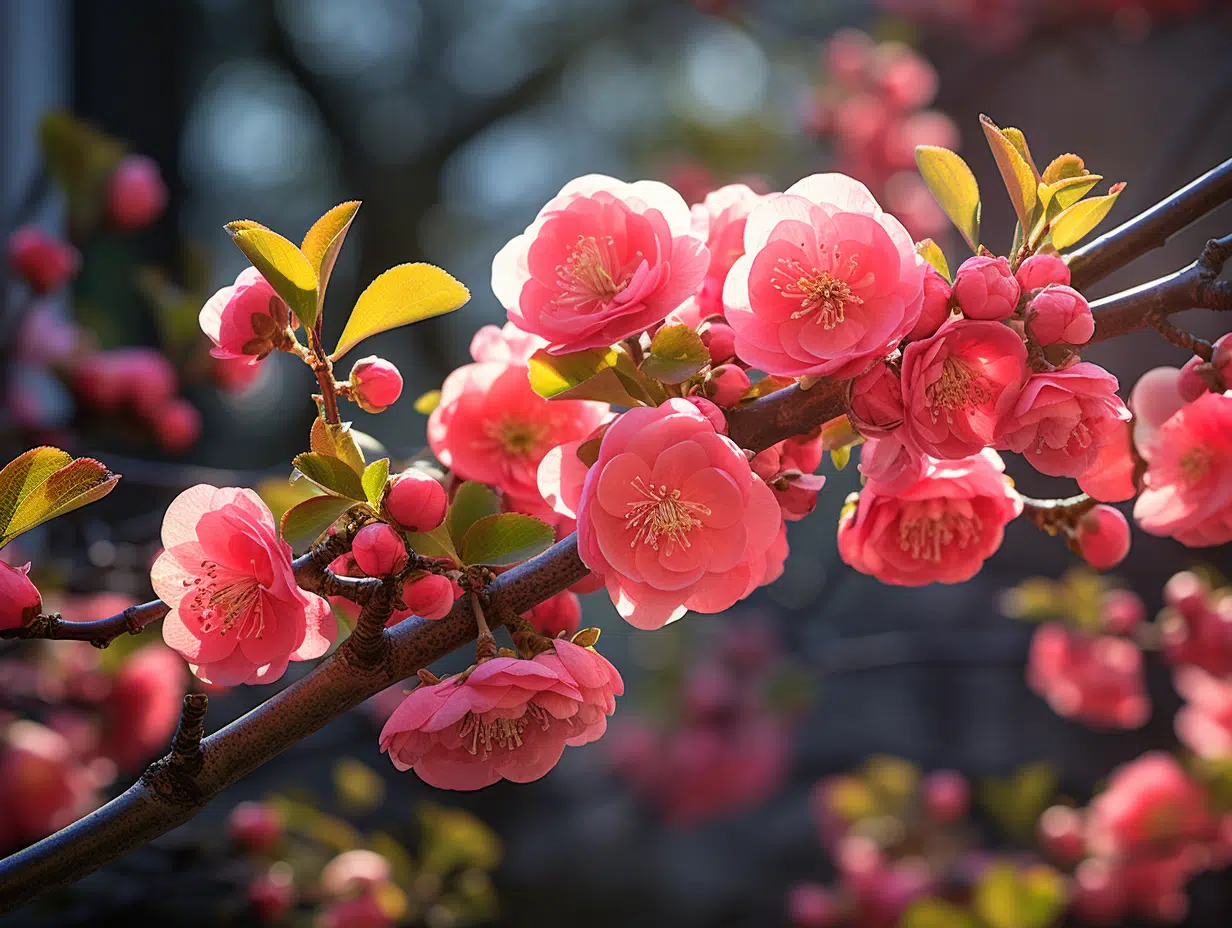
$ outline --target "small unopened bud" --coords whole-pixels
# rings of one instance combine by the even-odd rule
[[[171,401],[151,417],[159,445],[168,453],[179,454],[188,450],[195,443],[201,432],[201,416],[195,407],[187,400],[180,398]]]
[[[1212,345],[1212,356],[1211,363],[1219,376],[1225,389],[1232,389],[1232,332],[1219,337]]]
[[[7,257],[10,265],[16,274],[24,280],[35,293],[42,294],[57,290],[74,276],[80,265],[80,255],[73,246],[52,236],[37,226],[29,225],[18,228],[10,236],[7,243]]]
[[[1051,285],[1039,292],[1031,301],[1026,313],[1026,331],[1041,347],[1059,343],[1074,345],[1086,344],[1094,333],[1094,319],[1087,300],[1074,289],[1063,285]]]
[[[728,324],[720,322],[714,322],[709,324],[701,334],[701,339],[706,346],[710,355],[711,362],[717,364],[731,360],[735,355],[735,339],[734,332]]]
[[[272,849],[280,841],[283,831],[282,817],[270,803],[255,801],[248,801],[237,804],[228,817],[226,826],[228,835],[234,843],[250,851],[261,853]]]
[[[42,612],[41,594],[28,577],[30,566],[29,562],[21,567],[15,567],[0,561],[0,629],[18,628],[26,626]]]
[[[718,406],[734,406],[750,388],[750,380],[744,370],[733,364],[724,364],[712,369],[706,383],[705,392]]]
[[[1093,508],[1081,518],[1076,530],[1075,540],[1080,554],[1091,566],[1099,570],[1111,569],[1121,562],[1130,550],[1130,530],[1126,517],[1118,510],[1102,503]]]
[[[409,469],[391,479],[384,501],[384,509],[388,516],[402,528],[409,532],[418,533],[430,531],[440,525],[444,519],[447,507],[447,495],[443,486],[431,476],[417,469]]]
[[[1025,259],[1019,267],[1015,276],[1023,292],[1028,292],[1052,285],[1069,286],[1071,279],[1071,273],[1065,261],[1056,255],[1046,254],[1036,254]]]
[[[900,380],[896,371],[880,360],[871,368],[852,381],[849,414],[852,422],[861,435],[868,437],[882,437],[902,424],[905,413]]]
[[[107,198],[108,215],[113,223],[120,229],[131,231],[147,227],[160,216],[166,205],[168,193],[156,162],[145,156],[126,156],[113,171],[108,181]]]
[[[352,396],[361,409],[370,413],[382,412],[399,399],[403,386],[403,379],[396,366],[390,362],[375,356],[369,356],[356,362],[350,373]]]
[[[923,289],[924,296],[922,310],[918,320],[908,336],[909,340],[921,340],[932,336],[949,318],[952,287],[936,269],[929,265],[925,269]]]
[[[1209,391],[1209,384],[1198,368],[1205,363],[1202,358],[1194,355],[1182,367],[1176,381],[1176,388],[1182,399],[1187,403],[1193,402]]]
[[[411,613],[425,619],[436,620],[444,618],[451,610],[460,590],[452,581],[442,575],[429,574],[406,585],[403,592],[403,601]]]
[[[381,577],[391,575],[403,569],[409,561],[405,543],[397,531],[385,523],[372,523],[361,529],[355,536],[352,543],[352,553],[359,568],[370,577]]]
[[[385,857],[372,850],[359,848],[343,852],[327,863],[321,872],[320,879],[321,888],[329,896],[340,897],[374,888],[389,881],[392,873],[391,865]]]
[[[1041,815],[1038,825],[1038,837],[1043,848],[1055,861],[1063,866],[1070,866],[1081,860],[1085,853],[1085,842],[1082,816],[1075,809],[1065,806],[1051,806]]]
[[[712,401],[699,395],[693,395],[686,398],[691,403],[710,421],[718,434],[726,435],[728,430],[727,420],[721,409]]]
[[[955,770],[939,770],[928,775],[922,785],[924,806],[930,816],[938,822],[951,823],[960,819],[967,813],[970,797],[970,787],[966,778]]]
[[[280,861],[271,866],[268,871],[259,875],[249,884],[247,892],[248,900],[259,921],[269,924],[280,922],[287,915],[295,904],[297,896],[291,868],[286,862]]]
[[[966,260],[959,268],[955,276],[953,294],[964,315],[970,319],[997,321],[1006,319],[1015,312],[1020,292],[1020,287],[1009,267],[1008,261],[1003,257],[976,256]]]

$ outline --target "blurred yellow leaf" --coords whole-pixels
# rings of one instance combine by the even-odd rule
[[[494,831],[477,817],[461,809],[452,809],[430,803],[420,803],[415,810],[424,830],[420,857],[422,870],[443,875],[454,870],[480,869],[493,870],[499,865],[502,855],[501,841]]]
[[[331,358],[336,360],[361,341],[375,334],[456,310],[471,298],[468,289],[445,271],[430,264],[415,263],[399,265],[388,270],[376,278],[359,297]]]
[[[421,414],[425,415],[429,415],[436,409],[440,402],[442,394],[440,390],[431,390],[423,394],[414,401],[414,409]]]
[[[1034,171],[1014,144],[987,116],[981,115],[980,122],[1021,226],[1025,229],[1031,228],[1031,219],[1037,203],[1037,181]]]
[[[917,146],[915,153],[916,163],[922,178],[936,201],[958,229],[973,252],[978,249],[979,241],[981,206],[978,185],[971,170],[962,158],[950,150],[934,146]]]
[[[248,221],[240,221],[226,226],[234,242],[280,297],[284,300],[307,329],[312,329],[317,317],[317,274],[303,253],[291,242],[277,233],[263,227],[256,227]]]
[[[386,790],[384,781],[375,771],[357,759],[348,757],[339,760],[333,766],[331,774],[338,802],[346,811],[357,814],[364,814],[379,808],[384,802]]]
[[[253,488],[270,509],[276,521],[280,521],[282,517],[287,511],[300,502],[318,495],[320,491],[308,481],[299,481],[292,483],[284,478],[279,477],[264,479]]]
[[[965,909],[946,900],[931,898],[915,900],[906,910],[898,923],[899,928],[978,928],[976,921]]]

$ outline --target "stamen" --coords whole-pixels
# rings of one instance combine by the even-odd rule
[[[816,312],[815,321],[831,331],[844,321],[847,304],[862,305],[864,300],[853,293],[849,282],[858,265],[857,256],[850,256],[846,262],[847,279],[842,279],[826,271],[806,267],[797,259],[780,258],[776,263],[776,270],[771,279],[772,286],[784,296],[801,302],[801,308],[791,314],[791,319],[800,319]],[[840,266],[839,253],[835,249],[835,267]],[[872,275],[865,275],[862,283]]]
[[[659,550],[659,539],[665,536],[668,540],[667,554],[671,554],[677,544],[684,548],[690,547],[688,532],[703,523],[695,515],[709,516],[712,512],[710,508],[702,504],[681,499],[681,492],[678,488],[669,492],[665,485],[646,485],[640,476],[631,481],[631,487],[644,498],[627,504],[626,528],[637,530],[629,545],[634,548],[640,542],[645,542],[655,550]]]
[[[261,593],[261,586],[254,576],[247,576],[220,586],[215,583],[220,575],[218,565],[211,561],[201,561],[202,575],[184,583],[185,588],[197,587],[190,602],[200,615],[202,632],[210,633],[221,628],[220,634],[225,635],[234,628],[238,638],[261,637],[264,627]]]
[[[510,455],[522,457],[531,457],[540,446],[549,429],[547,423],[531,422],[510,417],[501,420],[485,422],[482,430],[489,441],[481,442],[483,446]]]
[[[930,408],[932,421],[937,422],[940,411],[944,411],[947,423],[953,421],[951,411],[958,409],[970,409],[990,401],[992,395],[983,376],[974,372],[962,360],[948,356],[943,363],[941,377],[925,389],[926,401]]]
[[[982,524],[979,515],[959,513],[948,510],[932,512],[916,510],[920,513],[909,518],[906,512],[900,520],[899,534],[900,550],[909,553],[912,558],[940,562],[944,548],[956,541],[959,548],[965,548],[978,538]]]
[[[619,274],[614,240],[609,236],[580,236],[567,260],[556,268],[559,292],[552,302],[557,305],[583,311],[586,304],[594,304],[591,309],[610,301],[624,289],[632,274]]]
[[[1206,475],[1215,457],[1208,448],[1200,446],[1195,446],[1184,453],[1179,460],[1178,465],[1184,481],[1191,486],[1198,484]]]
[[[542,731],[548,731],[552,718],[539,704],[529,703],[523,715],[515,719],[501,718],[486,721],[472,712],[468,712],[458,723],[457,734],[465,749],[472,755],[477,755],[482,748],[485,757],[495,749],[502,749],[512,752],[523,745],[523,734],[532,722],[538,722]]]

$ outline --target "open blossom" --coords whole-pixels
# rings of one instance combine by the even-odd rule
[[[1112,430],[1106,441],[1100,447],[1090,467],[1077,478],[1081,491],[1102,502],[1120,502],[1132,498],[1137,492],[1134,482],[1136,463],[1132,450],[1132,435],[1135,424],[1131,421],[1120,421]]]
[[[1000,420],[1012,409],[1028,376],[1025,344],[1010,327],[994,322],[975,322],[959,319],[948,322],[931,338],[906,345],[902,365],[902,389],[905,408],[905,429],[916,447],[933,457],[954,459],[966,457],[993,443]]]
[[[1163,590],[1165,608],[1159,619],[1164,656],[1174,665],[1193,664],[1220,678],[1232,676],[1232,593],[1213,594],[1204,579],[1190,571],[1181,571],[1168,581]]]
[[[1039,472],[1053,476],[1076,477],[1088,471],[1095,462],[1102,446],[1115,440],[1120,424],[1131,419],[1130,411],[1116,394],[1118,385],[1115,377],[1098,365],[1088,362],[1081,362],[1067,368],[1032,375],[998,426],[998,446],[1022,454]]]
[[[744,184],[731,184],[713,190],[707,194],[704,201],[691,207],[691,231],[693,236],[706,243],[709,253],[709,265],[700,290],[672,313],[672,318],[693,326],[709,317],[723,314],[723,292],[725,280],[732,266],[745,251],[744,232],[748,216],[754,207],[765,198]],[[712,359],[724,360],[718,356],[712,351]]]
[[[640,181],[630,184],[602,175],[589,175],[572,180],[545,206],[524,233],[511,240],[493,259],[492,289],[516,326],[550,341],[552,353],[564,353],[608,345],[652,327],[697,291],[707,271],[708,253],[704,243],[691,233],[689,208],[674,189],[656,181]]]
[[[1142,652],[1132,641],[1112,636],[1091,636],[1070,630],[1060,623],[1051,622],[1040,625],[1033,635],[1026,673],[1027,684],[1060,715],[1097,728],[1137,728],[1144,724],[1150,714],[1150,705],[1145,686]]]
[[[1151,534],[1171,537],[1190,547],[1214,546],[1232,541],[1232,394],[1208,394],[1177,411],[1159,428],[1143,479],[1145,488],[1135,504],[1134,516],[1140,527]]]
[[[1147,371],[1136,382],[1130,394],[1129,407],[1134,417],[1132,433],[1135,448],[1142,457],[1150,461],[1160,427],[1187,404],[1187,400],[1181,395],[1180,386],[1181,371],[1177,368],[1162,366]]]
[[[500,657],[483,662],[470,672],[416,688],[392,714],[381,732],[380,745],[399,770],[413,769],[427,783],[444,789],[476,790],[502,779],[525,783],[542,777],[558,762],[566,745],[582,745],[602,735],[614,704],[612,697],[623,691],[618,672],[596,652],[563,641],[556,643],[565,653],[550,650],[530,660]]]
[[[205,304],[199,314],[199,326],[214,344],[210,355],[220,359],[246,358],[249,364],[256,364],[276,348],[290,319],[289,308],[256,268],[250,267],[239,273],[234,284],[220,289]]]
[[[284,674],[289,660],[310,660],[323,655],[336,635],[336,625],[327,601],[297,587],[291,563],[291,547],[279,537],[276,521],[264,503],[252,490],[202,485],[185,490],[169,506],[162,525],[163,551],[150,569],[154,590],[171,609],[163,624],[164,641],[187,660],[194,674],[206,682],[224,685],[273,682]]]
[[[537,485],[537,473],[541,460],[552,448],[587,437],[608,415],[610,407],[605,403],[576,400],[547,401],[530,387],[526,362],[514,358],[530,345],[516,339],[506,345],[510,361],[479,361],[462,367],[450,374],[443,385],[440,402],[428,420],[427,439],[438,460],[462,479],[475,480],[501,488],[515,507],[544,507]],[[494,336],[482,340],[476,339],[481,357],[500,357]]]
[[[841,174],[818,174],[801,180],[783,194],[766,198],[749,216],[745,230],[745,254],[732,266],[724,290],[725,315],[736,336],[736,354],[744,361],[768,373],[787,376],[818,375],[850,377],[860,373],[875,360],[888,354],[917,323],[923,303],[924,260],[916,254],[911,238],[897,219],[882,211],[865,186]]]
[[[681,617],[688,609],[710,613],[724,611],[763,582],[771,563],[767,556],[778,538],[782,520],[769,487],[753,473],[745,454],[729,439],[716,433],[713,424],[692,404],[674,397],[661,406],[632,409],[616,420],[605,433],[596,463],[588,471],[577,513],[579,554],[585,565],[603,577],[612,600],[623,617],[638,628],[654,629]]]
[[[0,846],[9,849],[26,845],[74,822],[98,804],[97,780],[79,761],[69,739],[48,727],[30,720],[19,719],[6,726],[0,741],[0,776],[5,787],[0,803]]]
[[[552,596],[523,615],[534,627],[539,634],[554,638],[561,632],[572,635],[579,629],[581,615],[581,608],[579,597],[574,593],[568,591]]]
[[[1091,803],[1088,824],[1088,843],[1097,854],[1113,857],[1151,851],[1151,845],[1197,840],[1206,836],[1212,824],[1202,788],[1187,775],[1172,755],[1159,751],[1152,751],[1114,770],[1105,789]]]
[[[963,460],[929,461],[923,476],[911,485],[890,490],[873,479],[865,485],[856,504],[848,506],[841,517],[838,532],[839,554],[847,564],[888,584],[917,587],[932,582],[956,583],[970,579],[1000,546],[1005,525],[1022,512],[1022,502],[1003,474],[1004,464],[995,452],[987,450]]]

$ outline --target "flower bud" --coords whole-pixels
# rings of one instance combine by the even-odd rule
[[[1085,853],[1085,843],[1082,817],[1075,809],[1065,806],[1051,806],[1041,816],[1038,823],[1038,835],[1041,846],[1055,861],[1063,866],[1070,866],[1081,860]]]
[[[866,437],[878,437],[886,434],[902,424],[904,417],[904,407],[900,380],[896,372],[883,361],[879,361],[871,368],[852,381],[849,415],[857,430]]]
[[[1209,391],[1209,384],[1198,371],[1198,367],[1204,363],[1201,357],[1194,354],[1182,367],[1176,381],[1176,388],[1183,400],[1187,403],[1193,402]]]
[[[970,797],[970,788],[966,778],[956,771],[948,770],[940,770],[927,775],[922,784],[924,806],[930,816],[938,822],[951,823],[960,819],[967,813]]]
[[[273,806],[266,802],[254,801],[248,801],[237,804],[228,817],[226,825],[228,835],[234,843],[250,851],[260,853],[270,850],[277,845],[282,836],[283,825],[281,816]]]
[[[402,392],[403,380],[396,366],[390,362],[375,356],[369,356],[356,362],[351,371],[350,378],[353,400],[365,411],[371,413],[381,413],[396,401]]]
[[[750,387],[750,380],[744,370],[733,364],[724,364],[712,369],[707,379],[705,390],[708,396],[719,406],[733,406],[740,400]]]
[[[1050,285],[1038,293],[1032,300],[1027,309],[1026,332],[1041,346],[1063,343],[1073,345],[1085,344],[1094,334],[1094,319],[1088,303],[1082,295],[1072,288],[1062,285]]]
[[[271,866],[268,871],[259,875],[249,884],[247,892],[248,900],[259,921],[270,924],[282,921],[294,906],[297,896],[294,884],[292,871],[289,865],[281,861]]]
[[[447,496],[444,487],[427,473],[416,469],[409,469],[391,479],[384,501],[384,510],[391,520],[406,531],[417,533],[430,531],[440,525],[444,519],[447,507]]]
[[[1015,312],[1020,292],[1020,286],[1010,270],[1008,261],[1003,257],[976,256],[966,260],[957,270],[953,287],[953,295],[966,318],[978,320],[999,321],[1008,318]]]
[[[728,429],[727,421],[723,412],[714,402],[696,394],[685,398],[691,403],[710,421],[718,434],[726,436]]]
[[[195,443],[201,432],[201,416],[193,405],[185,399],[179,398],[168,403],[154,415],[152,422],[160,446],[170,454],[179,454],[185,452]]]
[[[717,364],[731,360],[735,355],[735,335],[730,326],[722,322],[711,322],[701,334],[702,341],[709,351],[711,362]]]
[[[809,882],[800,882],[790,888],[787,902],[789,922],[793,928],[831,928],[840,924],[843,916],[841,904],[833,892],[820,884]]]
[[[1212,358],[1211,362],[1223,383],[1225,389],[1232,389],[1232,333],[1228,333],[1216,339],[1212,346]]]
[[[579,629],[581,614],[579,596],[567,591],[551,597],[525,614],[525,618],[532,624],[537,632],[548,637],[555,637],[563,631],[571,635]]]
[[[352,553],[359,568],[370,577],[382,577],[396,573],[404,568],[409,560],[405,543],[397,531],[385,523],[372,523],[362,528],[355,536],[352,543]]]
[[[80,265],[80,255],[73,246],[52,236],[37,226],[29,225],[18,228],[10,236],[7,243],[7,255],[9,263],[16,274],[24,280],[35,293],[43,294],[59,289],[75,275]]]
[[[115,226],[126,231],[134,231],[148,226],[160,216],[166,205],[168,193],[156,162],[145,156],[126,156],[113,171],[108,181],[107,198],[108,215]]]
[[[923,285],[923,306],[920,317],[908,336],[908,340],[921,340],[932,336],[949,317],[950,311],[949,305],[952,293],[951,286],[936,269],[927,265]]]
[[[1126,589],[1113,589],[1104,594],[1101,603],[1101,613],[1103,630],[1108,634],[1119,635],[1130,635],[1146,617],[1146,608],[1142,600],[1136,593]]]
[[[357,848],[340,853],[325,865],[321,872],[320,879],[321,888],[328,896],[339,897],[349,895],[376,887],[390,880],[392,872],[390,863],[384,856],[372,850]]]
[[[42,612],[41,594],[28,577],[29,563],[21,567],[14,567],[0,560],[0,629],[18,628],[25,626]]]
[[[1077,527],[1075,538],[1080,555],[1093,567],[1099,570],[1108,570],[1120,563],[1128,554],[1130,546],[1130,530],[1126,517],[1118,510],[1108,505],[1100,504],[1091,509],[1080,521]]]
[[[433,574],[427,574],[421,578],[407,584],[403,592],[403,601],[412,614],[431,620],[443,619],[452,608],[459,591],[453,582],[444,576]]]
[[[1028,292],[1052,285],[1069,286],[1071,279],[1071,274],[1066,262],[1058,256],[1049,254],[1039,254],[1028,257],[1019,267],[1015,276],[1023,292]]]

